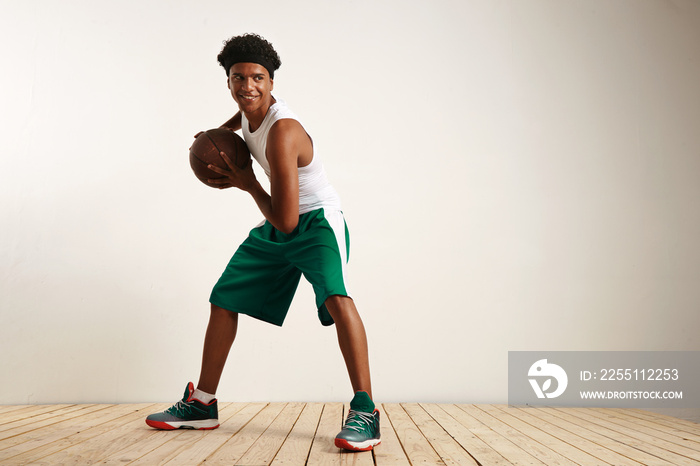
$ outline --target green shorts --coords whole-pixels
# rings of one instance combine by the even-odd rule
[[[253,229],[246,240],[241,244],[213,289],[210,298],[211,303],[221,308],[240,313],[280,326],[284,321],[302,274],[312,285],[315,293],[318,316],[323,325],[330,325],[334,323],[324,303],[332,295],[350,296],[346,287],[345,268],[349,254],[349,235],[342,211],[319,209],[301,215],[296,229],[289,234],[282,233],[267,222]]]

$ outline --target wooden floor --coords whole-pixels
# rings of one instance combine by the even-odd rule
[[[158,431],[145,426],[145,415],[165,409],[167,404],[0,406],[0,464],[78,464],[156,465],[161,464],[293,465],[316,464],[390,465],[441,464],[474,465],[540,464],[555,465],[700,465],[700,424],[639,410],[554,408],[517,408],[500,405],[407,404],[385,404],[381,406],[382,443],[371,453],[344,453],[333,446],[333,439],[341,427],[347,406],[340,403],[220,403],[220,428],[210,431]]]

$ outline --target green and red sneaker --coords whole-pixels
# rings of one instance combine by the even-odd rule
[[[335,446],[346,450],[355,451],[368,451],[372,449],[381,442],[380,437],[380,414],[368,394],[363,391],[358,391],[351,402],[350,407],[346,421],[341,431],[335,438]]]
[[[219,427],[217,399],[213,399],[208,405],[203,403],[197,399],[193,398],[194,386],[192,382],[189,382],[186,388],[183,399],[163,412],[150,415],[146,418],[146,423],[151,427],[164,430],[183,429],[214,429]]]

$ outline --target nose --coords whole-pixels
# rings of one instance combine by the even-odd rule
[[[252,90],[253,88],[253,79],[251,78],[245,78],[243,81],[242,85],[242,89],[247,91],[248,90]]]

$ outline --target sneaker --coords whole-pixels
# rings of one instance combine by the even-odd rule
[[[192,382],[189,382],[186,388],[183,399],[164,411],[160,413],[149,415],[146,420],[147,425],[159,429],[169,430],[178,429],[214,429],[219,427],[217,400],[212,400],[209,404],[205,404],[198,400],[193,398],[194,386]]]
[[[345,423],[342,430],[335,438],[335,446],[346,450],[355,451],[368,451],[373,449],[376,445],[380,444],[380,429],[379,424],[380,418],[380,414],[378,410],[374,408],[374,404],[367,393],[363,391],[358,391],[350,404],[350,409]]]

